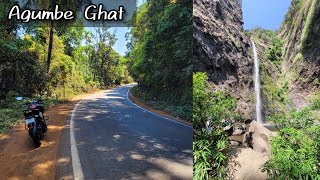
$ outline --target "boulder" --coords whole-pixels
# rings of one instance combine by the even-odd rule
[[[235,136],[229,136],[229,140],[232,141],[236,141],[242,143],[246,142],[245,141],[245,138],[244,133],[243,135]]]
[[[245,140],[249,147],[252,147],[252,149],[265,155],[270,156],[271,154],[271,148],[270,139],[273,134],[272,132],[267,129],[263,126],[259,124],[255,121],[252,121],[250,124],[248,132],[245,135]]]
[[[246,129],[245,125],[238,123],[237,122],[234,126],[234,130],[232,134],[232,136],[238,136],[244,134]]]
[[[240,146],[242,144],[240,142],[236,141],[230,141],[231,146]]]

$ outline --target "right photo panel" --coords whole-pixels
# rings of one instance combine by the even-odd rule
[[[221,179],[250,180],[279,179],[289,180],[294,179],[320,179],[320,0],[193,0],[193,72],[193,179]]]

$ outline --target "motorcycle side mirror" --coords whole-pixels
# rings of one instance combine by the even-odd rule
[[[17,102],[18,101],[20,101],[24,98],[22,97],[16,97]]]

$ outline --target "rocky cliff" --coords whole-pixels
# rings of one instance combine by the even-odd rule
[[[293,0],[284,22],[280,30],[279,36],[284,40],[283,55],[284,61],[282,68],[286,76],[286,78],[289,82],[289,95],[292,100],[295,107],[301,107],[305,105],[309,97],[318,92],[320,87],[320,0]]]
[[[253,66],[251,42],[245,34],[243,28],[242,14],[240,1],[232,0],[194,0],[193,24],[194,28],[193,34],[194,44],[194,72],[207,72],[210,82],[212,82],[215,89],[219,90],[223,89],[228,91],[232,95],[236,97],[238,101],[238,108],[243,114],[245,118],[250,118],[254,117],[254,110],[253,105],[254,101],[253,84]]]

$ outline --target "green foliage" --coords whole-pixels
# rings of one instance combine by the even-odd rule
[[[207,81],[207,77],[205,73],[195,73],[193,76],[193,126],[195,131],[193,140],[194,172],[194,179],[223,179],[226,175],[226,171],[224,164],[227,159],[223,151],[228,147],[227,136],[220,126],[223,118],[233,118],[237,117],[235,110],[235,99],[226,93],[219,91],[213,91],[210,85]],[[211,127],[207,128],[206,123],[210,117],[212,121]]]
[[[319,144],[320,126],[309,127],[302,129],[298,129],[290,127],[285,128],[279,131],[279,135],[272,139],[272,156],[270,160],[265,164],[263,170],[265,170],[272,179],[319,179],[319,168],[317,164],[319,161]]]
[[[262,41],[263,44],[268,44],[273,41],[276,37],[276,32],[272,30],[268,30],[260,28],[256,28],[246,32],[247,35],[254,39],[254,38],[260,40],[258,41]]]
[[[318,93],[318,94],[313,97],[312,96],[311,103],[311,109],[314,110],[320,110],[320,93]]]
[[[272,156],[263,167],[262,170],[267,172],[272,179],[319,179],[320,169],[319,163],[320,161],[320,124],[315,121],[317,121],[316,117],[312,116],[311,107],[307,107],[299,111],[295,110],[281,114],[277,114],[269,119],[280,128],[276,135],[271,141],[272,149]]]
[[[192,121],[191,120],[190,114],[192,114],[193,109],[191,104],[179,105],[173,104],[162,100],[152,96],[149,92],[144,90],[145,89],[141,89],[141,87],[136,86],[131,89],[131,93],[136,97],[137,97],[145,103],[154,108],[159,110],[163,110],[171,114],[175,117],[178,117],[188,121]]]
[[[303,58],[303,57],[301,53],[298,53],[295,57],[293,61],[293,65],[294,64],[304,59]]]
[[[149,99],[156,97],[158,100],[179,106],[192,103],[192,85],[191,81],[192,71],[192,2],[183,0],[172,1],[164,0],[149,0],[138,9],[136,19],[133,23],[135,27],[131,29],[128,46],[129,52],[127,56],[130,60],[130,71],[134,78],[138,83],[140,89],[150,95]],[[191,119],[191,112],[188,117]]]
[[[279,68],[282,61],[282,49],[283,41],[281,39],[277,38],[274,38],[272,42],[272,46],[267,50],[266,55],[267,59],[271,61],[273,63]]]
[[[301,38],[301,48],[303,52],[307,52],[310,47],[311,41],[313,41],[312,37],[313,38],[316,38],[311,35],[312,29],[313,20],[315,19],[317,15],[319,15],[318,9],[316,8],[317,4],[317,0],[312,0],[312,3],[308,13],[306,21],[302,31]]]
[[[0,100],[0,134],[5,133],[9,130],[10,127],[18,122],[17,120],[22,119],[23,116],[22,111],[26,107],[24,106],[19,106],[21,105],[27,101],[32,101],[32,98],[24,97],[23,101],[17,101],[16,98],[20,94],[14,91],[8,91],[10,92],[6,93],[6,98],[2,100]],[[45,104],[45,109],[49,108],[47,107],[60,103],[55,99],[49,98],[51,99],[46,99],[44,100]]]
[[[229,118],[233,119],[238,116],[235,112],[236,104],[236,100],[227,93],[222,91],[213,91],[207,81],[207,75],[204,73],[195,73],[193,76],[193,125],[195,129],[199,129],[204,128],[204,125],[207,121],[210,116],[214,122],[220,123],[223,118]]]
[[[262,91],[265,96],[266,96],[267,100],[267,106],[269,110],[276,112],[282,111],[286,109],[286,104],[290,103],[289,102],[288,93],[289,88],[287,80],[283,77],[281,77],[275,80],[270,75],[266,74],[265,70],[263,70],[262,73]]]
[[[226,163],[227,158],[223,151],[228,147],[227,137],[222,130],[217,130],[210,132],[202,130],[199,135],[194,137],[193,142],[193,155],[194,159],[193,172],[193,179],[199,180],[208,179],[223,179],[226,175],[226,169],[224,166],[225,161]]]
[[[299,129],[313,125],[314,121],[314,117],[312,117],[311,113],[309,108],[306,108],[299,111],[298,111],[294,109],[287,113],[279,113],[269,117],[269,120],[279,127],[279,128],[292,127],[298,129]]]
[[[85,30],[81,24],[74,24],[70,21],[67,25],[62,22],[56,22],[54,26],[44,23],[40,23],[36,25],[31,24],[19,24],[14,21],[8,20],[6,16],[7,12],[15,2],[10,0],[0,2],[0,75],[0,107],[1,117],[3,121],[1,127],[9,127],[14,121],[15,113],[8,113],[14,111],[14,107],[9,107],[5,104],[12,104],[13,95],[9,93],[14,92],[18,95],[31,98],[41,96],[53,103],[50,99],[61,100],[68,100],[73,96],[80,93],[92,91],[96,89],[111,86],[115,84],[128,83],[133,81],[127,68],[128,60],[117,53],[112,48],[116,41],[115,32],[111,32],[109,28],[96,28],[96,36]],[[40,1],[27,0],[26,5],[28,6],[32,4],[40,8],[47,8],[48,4]],[[85,1],[78,4],[70,1],[67,7],[74,10],[81,8]],[[51,51],[51,60],[48,65],[48,51]],[[53,27],[53,34],[50,33]],[[63,1],[57,1],[58,4]]]
[[[291,26],[291,25],[293,21],[292,17],[293,18],[294,17],[293,14],[297,12],[299,12],[299,11],[301,8],[303,4],[303,1],[301,0],[292,0],[291,3],[291,4],[290,8],[288,12],[285,16],[285,18],[284,23],[290,26]]]

